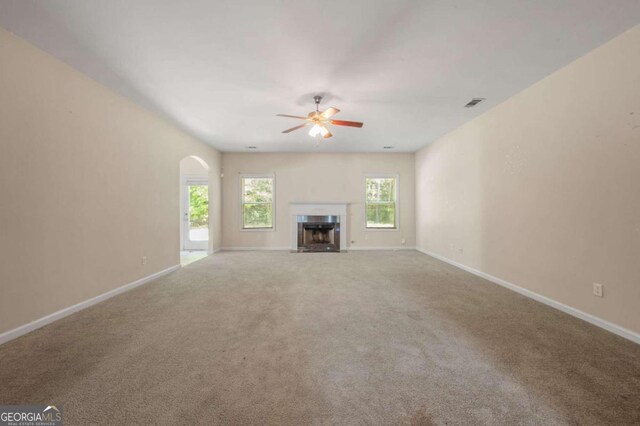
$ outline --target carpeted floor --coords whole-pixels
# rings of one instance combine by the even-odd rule
[[[180,252],[180,260],[181,266],[186,266],[190,264],[200,260],[204,258],[208,255],[206,250],[185,250]]]
[[[302,254],[283,252],[228,252],[210,256],[165,277],[0,346],[0,404],[35,403],[62,405],[66,424],[390,424],[619,425],[640,423],[640,346],[415,251]]]

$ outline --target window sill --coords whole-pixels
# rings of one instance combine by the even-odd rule
[[[391,228],[371,228],[365,227],[364,231],[381,232],[397,232],[399,231],[399,227]]]

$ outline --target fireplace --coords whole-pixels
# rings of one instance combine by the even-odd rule
[[[340,252],[340,217],[332,215],[318,216],[300,215],[296,217],[297,227],[297,251],[308,252]]]
[[[346,252],[348,245],[347,238],[348,234],[347,203],[317,202],[291,202],[290,207],[290,247],[292,252]]]

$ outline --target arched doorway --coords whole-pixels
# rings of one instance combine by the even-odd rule
[[[187,156],[180,161],[180,237],[181,259],[182,265],[187,264],[206,256],[208,252],[210,235],[209,216],[209,174],[210,168],[206,162],[197,156]]]

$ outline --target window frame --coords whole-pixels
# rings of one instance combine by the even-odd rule
[[[363,213],[364,219],[364,230],[368,232],[398,232],[400,229],[400,195],[399,174],[379,173],[374,173],[365,175],[363,183],[364,191],[364,209]],[[367,224],[367,206],[369,203],[367,199],[367,179],[389,179],[391,178],[395,179],[395,222],[394,227],[369,227]]]
[[[251,173],[239,175],[240,217],[240,231],[245,232],[267,232],[276,230],[276,181],[274,173],[263,173],[259,174]],[[244,203],[244,187],[243,183],[246,178],[272,179],[272,199],[271,203]],[[249,228],[245,228],[244,223],[244,204],[272,204],[272,223],[271,227]]]

